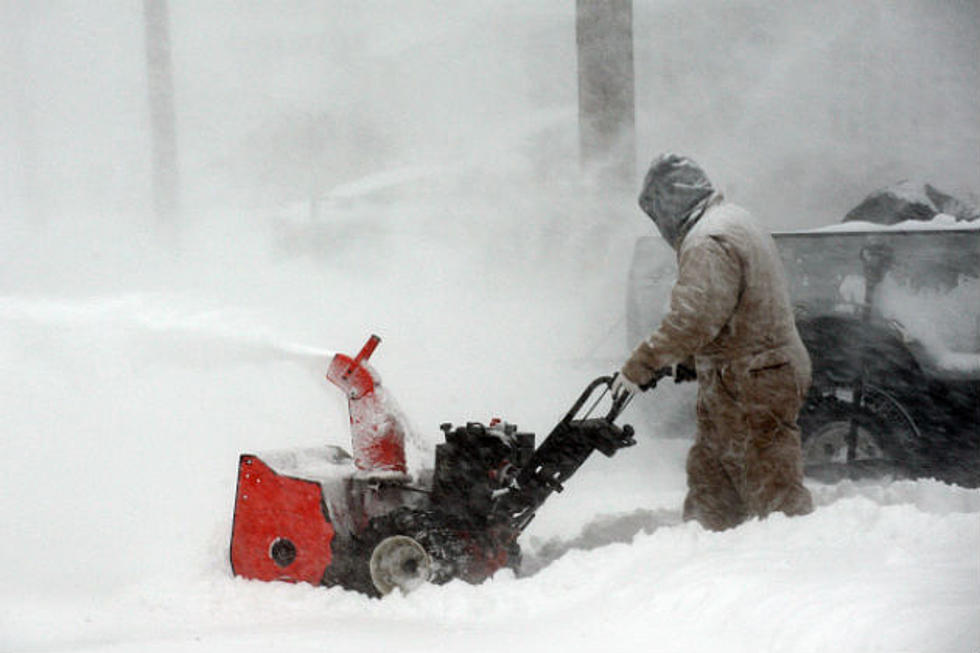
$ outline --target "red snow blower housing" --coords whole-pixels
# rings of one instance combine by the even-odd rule
[[[634,443],[632,426],[613,424],[630,398],[611,399],[611,376],[594,379],[537,450],[533,434],[519,432],[516,426],[496,419],[485,425],[474,421],[458,427],[443,423],[444,442],[436,446],[434,466],[412,477],[407,473],[404,449],[405,426],[398,410],[366,362],[381,339],[373,335],[355,358],[336,354],[326,377],[347,393],[354,455],[332,446],[275,452],[263,455],[243,454],[240,458],[231,547],[231,563],[234,574],[253,579],[298,581],[339,586],[380,597],[397,587],[407,592],[426,582],[443,583],[457,577],[477,584],[502,567],[519,568],[521,552],[516,540],[546,499],[564,484],[596,449],[608,456]],[[609,410],[600,417],[589,417],[608,394]],[[578,414],[601,388],[583,417]]]

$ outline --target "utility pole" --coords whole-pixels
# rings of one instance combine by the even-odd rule
[[[580,160],[585,171],[597,173],[600,182],[621,185],[632,185],[634,181],[636,157],[635,146],[635,123],[632,24],[632,0],[576,0],[576,38],[577,42],[580,154]]]
[[[154,210],[158,220],[173,227],[178,213],[178,186],[177,147],[173,73],[169,28],[168,0],[143,0],[145,26],[147,71],[152,147],[152,186]]]

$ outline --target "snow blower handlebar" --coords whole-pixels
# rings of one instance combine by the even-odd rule
[[[601,417],[591,417],[592,412],[611,390],[612,376],[602,376],[590,383],[569,411],[534,452],[508,488],[495,498],[491,514],[491,523],[512,533],[514,538],[530,523],[536,512],[552,493],[563,491],[563,485],[589,457],[595,449],[607,456],[611,456],[618,450],[635,444],[633,426],[618,427],[613,423],[629,402],[629,397],[614,398],[607,413]],[[604,389],[583,416],[578,415],[599,388]]]
[[[599,403],[611,389],[614,376],[603,376],[595,379],[589,384],[563,419],[563,423],[571,423],[585,404],[592,396],[597,388],[604,386],[607,388],[599,396],[587,412],[583,419],[588,418]],[[613,399],[609,410],[604,419],[611,423],[619,416],[631,399],[631,396],[621,396]]]

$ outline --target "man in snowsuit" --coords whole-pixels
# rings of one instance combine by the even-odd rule
[[[614,381],[614,393],[633,392],[653,382],[673,366],[693,360],[699,384],[697,403],[697,435],[687,459],[688,492],[684,505],[684,519],[697,519],[706,529],[721,530],[736,526],[750,516],[763,517],[776,510],[795,516],[812,512],[812,498],[802,483],[802,460],[797,415],[810,383],[810,360],[796,329],[784,271],[773,240],[743,208],[724,202],[700,167],[689,159],[668,153],[655,160],[646,177],[638,203],[677,253],[679,276],[671,293],[670,310],[657,331],[637,346]]]

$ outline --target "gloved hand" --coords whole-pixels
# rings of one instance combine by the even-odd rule
[[[697,373],[693,361],[685,361],[676,365],[673,374],[675,383],[679,383],[697,380]]]
[[[613,378],[611,386],[612,398],[615,402],[622,397],[624,398],[631,396],[640,390],[639,386],[628,378],[621,370]]]

